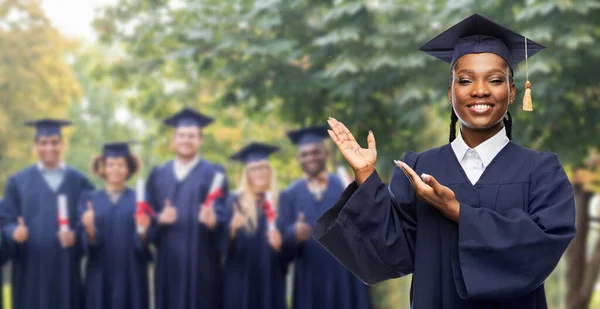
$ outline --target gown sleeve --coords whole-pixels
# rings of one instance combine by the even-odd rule
[[[21,209],[21,202],[15,177],[12,177],[8,179],[5,189],[5,196],[1,210],[2,220],[2,232],[5,236],[4,238],[6,241],[4,245],[6,246],[7,250],[13,254],[17,254],[15,250],[18,244],[13,239],[13,235],[14,231],[17,227],[17,217],[22,216]]]
[[[548,152],[544,152],[539,155],[531,173],[528,212],[521,207],[512,208],[502,213],[483,207],[474,207],[461,202],[458,229],[458,255],[455,259],[459,265],[452,266],[459,296],[465,299],[505,300],[530,293],[540,287],[556,266],[575,234],[575,206],[573,189],[555,154]]]
[[[154,188],[156,187],[156,175],[157,171],[156,167],[151,170],[146,183],[146,192],[147,202],[155,213],[155,215],[151,217],[151,223],[146,233],[146,239],[148,243],[152,243],[156,245],[158,241],[161,228],[158,222],[159,217],[164,201],[159,201],[159,199]]]
[[[279,212],[277,219],[277,228],[279,229],[282,236],[282,244],[280,256],[282,263],[289,263],[300,254],[302,245],[297,243],[295,229],[295,224],[298,214],[294,205],[291,201],[291,196],[292,191],[286,190],[280,194],[278,206]]]
[[[348,186],[337,203],[319,218],[313,231],[313,235],[318,242],[349,270],[365,283],[371,285],[392,278],[400,277],[413,272],[417,220],[416,213],[416,196],[411,183],[398,167],[394,172],[389,188],[383,183],[376,171],[359,187],[354,182]],[[417,161],[417,155],[412,152],[408,152],[402,160],[414,169]]]

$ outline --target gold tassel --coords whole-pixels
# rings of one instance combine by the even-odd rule
[[[526,72],[526,77],[527,81],[525,83],[525,92],[523,100],[523,110],[526,111],[533,111],[531,93],[531,84],[528,78],[528,60],[527,43],[527,39],[525,36],[525,50]]]
[[[525,92],[523,102],[523,110],[526,111],[533,111],[531,93],[531,83],[528,81],[526,81],[525,86]]]

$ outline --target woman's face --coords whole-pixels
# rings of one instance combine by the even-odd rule
[[[269,163],[266,161],[260,161],[247,164],[248,179],[252,188],[253,188],[259,192],[264,192],[268,190],[270,185],[271,177],[271,169]]]
[[[476,130],[486,130],[502,125],[502,120],[508,109],[509,104],[512,104],[515,96],[515,85],[509,80],[510,69],[504,59],[497,55],[490,53],[482,53],[478,54],[468,54],[463,56],[455,63],[452,81],[448,91],[448,96],[463,127]]]
[[[109,157],[105,159],[105,167],[104,171],[106,180],[109,183],[115,185],[121,185],[125,183],[127,179],[129,172],[126,159],[123,157]]]

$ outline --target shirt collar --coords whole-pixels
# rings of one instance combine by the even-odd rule
[[[46,168],[46,166],[40,161],[38,161],[37,164],[38,169],[42,172],[64,172],[66,168],[66,164],[65,163],[61,161],[56,169],[52,171]]]
[[[482,143],[473,149],[477,152],[480,157],[484,167],[488,166],[496,155],[508,144],[509,140],[506,134],[506,130],[504,126],[500,131],[493,136]],[[451,144],[453,150],[458,160],[461,161],[464,157],[466,153],[470,148],[466,143],[462,137],[462,131],[457,136],[455,140]]]
[[[200,158],[201,157],[197,155],[193,160],[187,163],[183,163],[176,159],[175,160],[175,167],[179,169],[180,168],[190,168],[194,166],[199,162]]]

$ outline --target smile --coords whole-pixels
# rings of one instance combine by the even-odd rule
[[[490,104],[474,104],[466,106],[472,111],[479,112],[484,112],[488,111],[492,109],[494,105]]]

